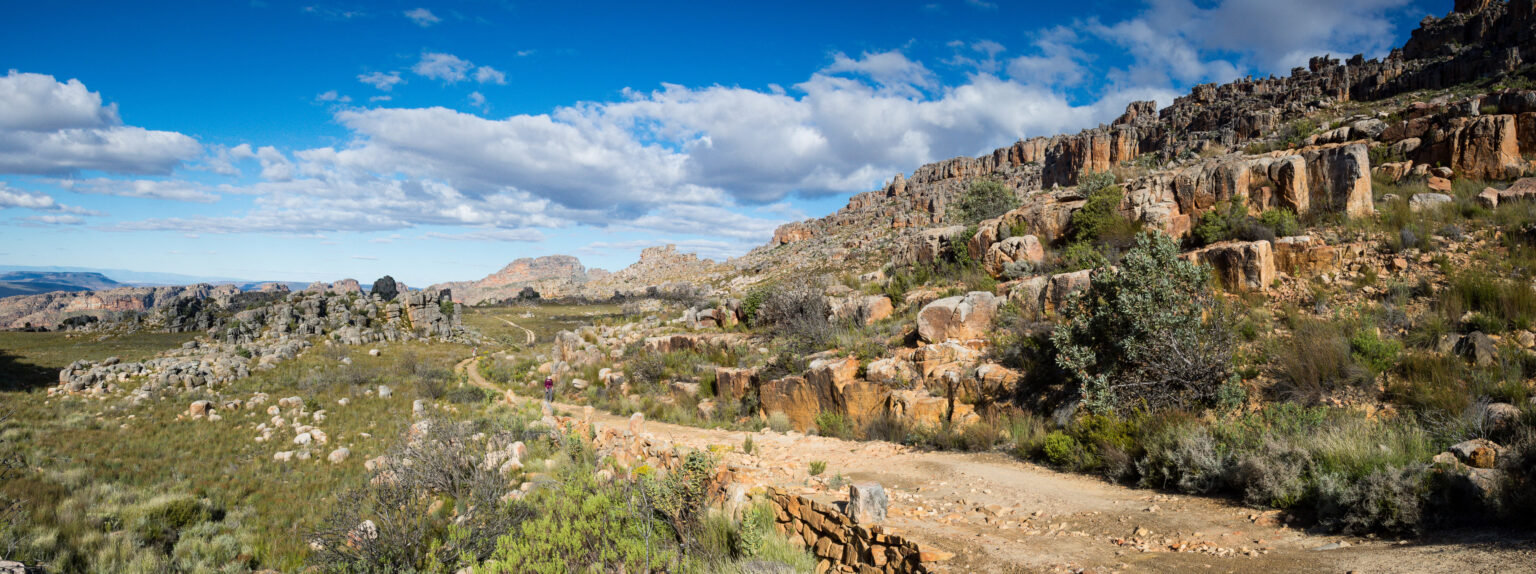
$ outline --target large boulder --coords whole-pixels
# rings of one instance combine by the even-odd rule
[[[1496,343],[1491,337],[1479,331],[1475,331],[1459,340],[1454,346],[1455,353],[1480,366],[1493,365],[1498,359],[1498,353]]]
[[[999,299],[991,293],[977,291],[961,296],[950,297],[937,300],[923,307],[918,315],[918,333],[921,339],[930,343],[956,339],[966,340],[983,338],[990,333],[997,309],[1000,303]]]
[[[815,427],[815,418],[824,410],[830,410],[833,406],[830,386],[816,386],[799,376],[789,376],[780,379],[763,383],[760,389],[760,403],[762,412],[767,415],[777,412],[783,413],[789,420],[792,428],[802,432]]]
[[[832,312],[833,318],[849,321],[858,325],[868,325],[891,316],[894,310],[892,303],[889,297],[878,295],[852,295],[847,297],[833,298],[829,301]]]
[[[1507,188],[1497,192],[1497,200],[1494,205],[1504,205],[1512,202],[1536,200],[1536,178],[1528,178],[1519,179]]]
[[[1504,447],[1486,439],[1479,438],[1466,441],[1453,445],[1449,448],[1449,452],[1453,453],[1459,461],[1475,468],[1494,468],[1498,462],[1498,458],[1505,453]]]
[[[1451,140],[1450,168],[1460,176],[1475,179],[1492,180],[1518,176],[1523,170],[1523,164],[1518,143],[1516,119],[1514,115],[1494,115],[1473,118],[1464,126],[1457,130]]]
[[[1197,264],[1210,265],[1226,289],[1236,292],[1243,291],[1266,291],[1275,279],[1275,264],[1271,245],[1269,241],[1262,240],[1249,242],[1224,242],[1215,244],[1180,256]]]
[[[1071,295],[1075,293],[1087,290],[1091,284],[1092,268],[1072,272],[1057,274],[1050,277],[1048,286],[1042,300],[1043,310],[1047,313],[1054,313],[1063,308]]]
[[[892,416],[912,426],[920,427],[935,428],[942,426],[948,412],[949,401],[943,398],[931,396],[924,388],[892,392],[890,409]]]
[[[1313,149],[1301,153],[1306,162],[1307,188],[1309,192],[1309,210],[1343,213],[1350,217],[1368,216],[1374,213],[1369,157],[1367,148],[1364,144],[1357,143],[1342,146]]]
[[[1021,373],[994,363],[985,363],[976,368],[974,377],[980,387],[980,391],[983,395],[993,397],[1007,397],[1013,395],[1019,382],[1023,378]]]
[[[920,374],[924,380],[936,378],[943,372],[947,370],[954,370],[962,372],[968,370],[980,360],[982,353],[965,345],[952,341],[948,341],[924,346],[917,349],[913,356],[913,360]]]
[[[1033,234],[1023,236],[1013,237],[991,244],[983,256],[983,264],[988,273],[994,277],[1003,277],[1005,273],[1005,268],[1009,263],[1024,262],[1037,265],[1044,261],[1045,255],[1041,242]]]
[[[757,368],[740,368],[716,367],[716,392],[721,396],[739,400],[753,392],[757,384],[758,372]]]
[[[1409,207],[1411,211],[1416,212],[1437,208],[1444,205],[1449,205],[1454,202],[1454,198],[1449,195],[1441,193],[1417,193],[1410,198],[1409,203]]]
[[[952,226],[948,227],[927,229],[910,238],[904,248],[898,250],[893,262],[899,267],[939,262],[954,252],[956,246],[952,245],[952,239],[965,231],[965,226]]]
[[[812,384],[819,387],[832,387],[853,381],[857,376],[860,364],[858,359],[851,357],[836,357],[812,360],[809,364],[806,379]]]
[[[1045,309],[1045,303],[1044,299],[1050,284],[1050,276],[1035,276],[1012,283],[1007,285],[1007,299],[1014,304],[1027,319],[1034,320],[1043,316]]]
[[[835,411],[841,413],[853,429],[864,429],[871,423],[885,416],[888,412],[888,407],[891,390],[884,385],[862,380],[850,380],[833,386],[832,395]]]

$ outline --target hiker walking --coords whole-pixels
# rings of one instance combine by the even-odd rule
[[[545,402],[552,402],[553,396],[553,391],[554,383],[552,377],[547,377],[544,382],[545,394]]]

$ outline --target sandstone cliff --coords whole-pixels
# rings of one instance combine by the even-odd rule
[[[1504,91],[1464,97],[1447,90],[1479,79],[1524,72],[1536,54],[1536,3],[1531,0],[1461,0],[1445,18],[1426,17],[1404,46],[1381,59],[1317,57],[1285,77],[1248,78],[1222,85],[1199,85],[1160,111],[1154,102],[1135,102],[1114,122],[1075,134],[1030,138],[979,157],[961,157],[920,166],[909,177],[898,173],[884,188],[858,194],[833,215],[780,226],[770,243],[730,263],[745,275],[768,274],[781,277],[851,268],[868,272],[917,243],[934,243],[923,231],[949,222],[948,205],[977,178],[994,178],[1015,190],[1024,205],[1009,218],[1028,223],[1032,232],[1047,240],[1059,232],[1081,201],[1074,188],[1079,172],[1115,170],[1127,192],[1120,209],[1126,215],[1177,236],[1187,233],[1192,221],[1217,201],[1243,195],[1253,210],[1284,206],[1301,214],[1332,212],[1353,216],[1371,213],[1371,157],[1396,160],[1387,175],[1424,174],[1430,166],[1445,166],[1461,177],[1508,180],[1533,170],[1523,157],[1536,152],[1536,92]],[[1446,91],[1427,102],[1420,97],[1426,89]],[[1322,133],[1294,133],[1310,122]]]
[[[531,287],[544,297],[553,298],[576,295],[593,274],[604,276],[606,272],[594,269],[589,272],[576,257],[565,255],[554,255],[535,258],[520,258],[513,261],[500,270],[478,281],[455,282],[433,285],[428,289],[451,289],[455,301],[471,305],[486,301],[498,301],[515,298],[524,287]]]

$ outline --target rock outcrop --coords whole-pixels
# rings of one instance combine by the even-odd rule
[[[448,289],[455,295],[454,300],[464,304],[472,305],[487,301],[499,301],[516,298],[525,287],[531,287],[545,298],[554,298],[576,295],[588,280],[588,270],[574,257],[566,255],[553,255],[535,258],[520,258],[513,261],[500,270],[477,281],[457,282],[435,285],[428,289]]]
[[[922,340],[932,343],[955,339],[964,340],[984,338],[989,334],[997,308],[1001,302],[992,293],[982,292],[973,292],[966,295],[950,297],[935,301],[922,308],[917,317],[918,334]]]
[[[1227,290],[1235,292],[1266,292],[1277,276],[1271,242],[1262,240],[1249,242],[1232,241],[1214,244],[1183,255],[1184,258],[1198,264],[1209,265],[1217,278]]]

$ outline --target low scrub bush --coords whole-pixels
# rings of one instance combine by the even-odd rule
[[[823,411],[817,415],[815,423],[821,435],[826,436],[840,438],[850,438],[852,435],[852,428],[845,416],[840,413],[831,411]]]
[[[1330,392],[1349,387],[1365,385],[1371,381],[1371,372],[1356,361],[1351,342],[1336,325],[1322,320],[1302,318],[1296,325],[1290,339],[1275,341],[1269,353],[1277,391],[1281,398],[1303,402],[1315,401]]]
[[[482,441],[472,437],[477,430],[472,424],[429,418],[425,435],[410,439],[391,451],[368,484],[344,493],[322,527],[308,537],[315,549],[312,559],[327,571],[360,572],[389,572],[431,570],[456,570],[489,558],[497,546],[497,539],[533,514],[527,504],[502,502],[513,490],[498,469],[481,463],[488,458],[489,445],[506,445],[520,437],[504,431]]]
[[[1073,243],[1086,242],[1105,242],[1117,245],[1127,245],[1135,235],[1139,226],[1118,211],[1124,198],[1124,190],[1116,184],[1114,175],[1108,172],[1083,172],[1078,179],[1079,192],[1086,200],[1085,204],[1070,216],[1067,235]]]
[[[1084,403],[1096,412],[1190,408],[1212,404],[1219,389],[1233,378],[1232,363],[1235,340],[1231,314],[1226,305],[1212,290],[1209,269],[1178,258],[1179,249],[1173,240],[1160,232],[1143,233],[1118,268],[1094,273],[1087,291],[1073,295],[1060,312],[1066,322],[1057,328],[1051,338],[1058,352],[1057,361],[1078,386]]]
[[[999,216],[1019,206],[1020,200],[1014,191],[996,180],[982,179],[973,182],[954,204],[952,213],[959,223],[973,225],[981,221]]]
[[[832,323],[828,320],[832,310],[819,289],[809,285],[776,290],[766,298],[756,312],[755,324],[763,326],[773,337],[787,342],[792,348],[805,354],[822,350],[833,334]]]

